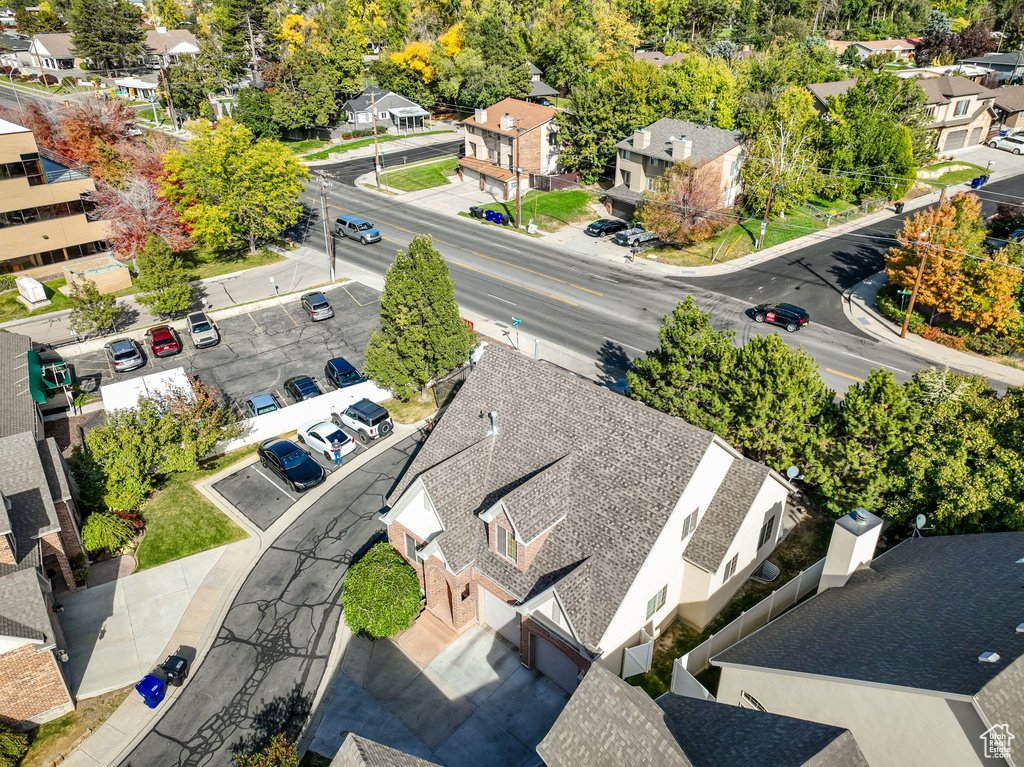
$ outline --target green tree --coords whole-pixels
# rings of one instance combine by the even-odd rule
[[[351,566],[346,574],[343,587],[342,601],[346,623],[355,634],[373,639],[390,637],[408,627],[419,610],[421,601],[419,581],[415,572],[398,552],[386,541],[375,545],[358,561]]]
[[[16,767],[28,749],[28,734],[11,729],[8,725],[0,723],[0,767]]]
[[[550,29],[538,46],[538,65],[544,71],[544,81],[550,85],[563,91],[567,90],[582,78],[587,72],[596,52],[593,31],[579,23],[567,23]]]
[[[62,19],[51,10],[38,10],[30,13],[26,8],[19,8],[14,15],[19,33],[29,36],[33,36],[37,34],[58,33],[65,31]]]
[[[467,360],[474,341],[473,332],[460,316],[448,267],[440,253],[434,248],[431,237],[413,238],[407,251],[400,251],[386,274],[380,312],[381,329],[372,333],[367,351],[366,374],[379,385],[393,391],[397,397],[407,400],[432,380],[443,376]]]
[[[210,16],[216,30],[215,35],[223,55],[234,60],[232,70],[241,71],[241,62],[260,60],[266,51],[265,44],[271,24],[271,6],[260,0],[213,0]]]
[[[273,109],[269,98],[264,91],[251,87],[243,88],[238,94],[235,109],[232,116],[240,124],[249,129],[255,139],[274,139],[280,136],[281,130],[279,125],[273,120]]]
[[[299,767],[300,761],[299,755],[294,745],[288,738],[284,732],[275,736],[266,747],[251,755],[243,755],[239,754],[233,755],[238,767]]]
[[[665,317],[659,332],[660,346],[645,357],[634,360],[633,369],[626,374],[633,398],[653,408],[725,437],[733,417],[730,401],[726,397],[725,380],[729,377],[738,352],[732,344],[733,331],[717,331],[711,326],[708,314],[702,313],[692,297],[688,296],[684,302],[678,304],[671,315]]]
[[[93,512],[86,519],[81,530],[82,543],[89,552],[106,551],[117,551],[131,544],[135,537],[135,531],[128,522],[115,514],[104,512]]]
[[[738,104],[738,95],[736,79],[725,60],[718,58],[707,58],[693,53],[677,64],[663,67],[667,91],[667,101],[673,113],[677,118],[705,124],[710,116],[710,125],[730,130],[735,124],[735,114]]]
[[[508,97],[520,98],[526,96],[531,88],[529,70],[526,64],[526,50],[518,31],[509,28],[494,15],[472,15],[466,20],[462,50],[452,58],[441,58],[436,74],[439,92],[445,97],[473,107],[485,107]]]
[[[72,0],[68,17],[68,25],[71,34],[72,52],[77,56],[93,62],[95,66],[109,67],[121,63],[133,62],[143,52],[142,9],[126,0]]]
[[[281,67],[274,92],[269,96],[275,122],[286,128],[308,128],[333,124],[340,109],[345,93],[358,90],[361,83],[362,65],[361,52],[354,38],[337,32],[327,47],[308,43],[296,51]]]
[[[209,94],[217,88],[216,73],[209,71],[202,58],[182,57],[181,62],[168,69],[168,78],[171,94],[175,109],[179,114],[179,120],[184,120],[184,114],[193,120],[203,116],[204,108],[209,106]]]
[[[154,234],[148,234],[144,245],[137,257],[138,276],[135,281],[135,285],[140,291],[137,300],[159,314],[172,315],[185,311],[191,306],[194,290],[189,281],[194,277],[182,262],[180,256],[174,253],[166,240]]]
[[[291,151],[276,141],[262,139],[253,143],[251,131],[226,117],[214,127],[207,120],[190,124],[193,134],[183,150],[172,150],[164,156],[165,173],[160,192],[172,202],[196,240],[215,248],[224,248],[239,240],[247,241],[250,253],[255,253],[260,240],[274,237],[299,219],[302,209],[299,198],[310,175]]]
[[[69,296],[77,302],[70,315],[69,322],[72,330],[79,335],[89,335],[113,328],[123,309],[111,294],[102,295],[93,281],[83,280],[76,283]]]

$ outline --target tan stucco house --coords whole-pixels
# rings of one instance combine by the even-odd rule
[[[1024,85],[1002,87],[995,91],[996,95],[994,106],[998,118],[999,128],[1015,131],[1024,128]]]

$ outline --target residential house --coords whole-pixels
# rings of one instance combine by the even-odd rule
[[[647,644],[678,616],[699,630],[708,624],[760,563],[772,552],[783,532],[790,485],[770,468],[745,458],[721,438],[602,387],[493,344],[485,352],[388,499],[384,518],[390,542],[417,572],[426,595],[426,607],[457,632],[477,622],[489,626],[518,649],[523,665],[540,670],[569,692],[594,662],[620,675],[624,667],[624,648]]]
[[[192,32],[182,29],[170,29],[161,26],[146,30],[144,46],[144,62],[149,68],[158,69],[162,66],[167,67],[181,63],[183,59],[197,57],[200,51],[197,41]]]
[[[659,67],[668,64],[678,63],[684,59],[686,55],[685,53],[677,53],[669,56],[658,50],[653,50],[649,51],[635,51],[632,56],[634,60],[647,62]]]
[[[864,767],[868,766],[852,734],[843,728],[721,704],[713,701],[666,693],[654,701],[641,688],[633,687],[596,664],[588,673],[536,751],[547,767],[737,767]]]
[[[1013,131],[1024,129],[1024,84],[1014,86],[1005,86],[995,91],[996,95],[994,106],[998,119],[1000,128]]]
[[[873,559],[882,521],[872,513],[859,509],[836,522],[817,594],[711,659],[721,670],[718,700],[850,729],[872,767],[962,767],[1024,764],[1024,625],[1020,611],[1024,576],[1024,531],[908,539]],[[994,753],[1000,743],[1008,748],[1007,754]]]
[[[1018,51],[1008,51],[1010,52],[987,53],[980,56],[961,59],[958,63],[976,65],[991,69],[1000,82],[1017,82],[1024,73],[1024,52]]]
[[[826,44],[837,56],[841,56],[849,46],[854,44],[853,42],[840,40],[830,40],[826,39]]]
[[[32,66],[39,69],[58,70],[74,70],[80,61],[75,57],[71,49],[71,35],[67,33],[34,34],[31,41],[29,51]]]
[[[155,80],[149,81],[136,77],[115,78],[114,83],[116,95],[126,99],[148,101],[155,101],[158,99],[159,85]]]
[[[436,763],[408,754],[354,734],[349,732],[335,756],[329,767],[437,767]]]
[[[32,66],[32,61],[30,53],[31,41],[10,35],[2,35],[0,39],[0,66],[16,69]]]
[[[915,52],[919,39],[914,38],[892,39],[854,42],[850,43],[863,61],[872,55],[883,54],[888,56],[894,61],[913,61]]]
[[[54,613],[51,580],[72,591],[76,588],[70,560],[83,552],[78,530],[79,520],[70,473],[53,438],[45,438],[38,403],[44,401],[42,366],[30,338],[13,333],[1,333],[0,338],[0,462],[5,468],[0,475],[0,668],[0,722],[15,724],[47,721],[72,709],[73,703],[58,662],[64,640]]]
[[[343,106],[346,122],[354,124],[358,128],[369,129],[373,127],[374,113],[376,117],[376,127],[379,132],[403,133],[407,131],[423,128],[425,118],[429,117],[429,112],[409,99],[392,92],[370,86],[357,96],[345,102]]]
[[[977,65],[960,63],[955,65],[945,66],[941,65],[917,68],[912,68],[895,71],[894,74],[902,79],[923,78],[932,78],[947,75],[958,76],[980,84],[985,84],[993,73],[992,69]]]
[[[531,188],[531,176],[556,173],[558,168],[559,142],[554,108],[517,99],[507,98],[485,109],[477,109],[474,115],[462,121],[466,129],[464,157],[458,162],[461,180],[478,184],[480,188],[503,200],[515,195],[517,182],[516,165],[520,170],[519,181],[523,191]]]
[[[7,6],[0,7],[0,25],[14,25],[16,22],[16,11]]]
[[[106,251],[107,221],[90,219],[90,204],[82,198],[95,189],[95,183],[89,175],[56,156],[39,148],[30,129],[0,119],[0,274],[54,264]]]
[[[543,72],[531,62],[527,61],[531,80],[531,90],[525,99],[539,103],[547,102],[549,98],[558,96],[559,92],[542,81]]]
[[[696,164],[709,164],[713,169],[720,191],[720,203],[723,208],[735,205],[740,186],[740,169],[744,156],[743,139],[740,133],[684,121],[665,118],[637,131],[631,136],[617,143],[615,185],[606,192],[606,202],[610,214],[629,220],[634,216],[636,207],[643,199],[644,193],[656,189],[657,179],[670,167],[679,162],[686,161]]]

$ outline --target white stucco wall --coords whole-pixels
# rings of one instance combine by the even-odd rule
[[[389,512],[385,521],[397,521],[414,535],[425,541],[429,541],[444,529],[421,481],[417,480],[403,495],[392,511]]]

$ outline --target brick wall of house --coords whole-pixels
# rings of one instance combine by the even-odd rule
[[[531,635],[542,638],[552,643],[576,665],[579,672],[584,673],[590,669],[591,662],[580,654],[574,648],[530,618],[524,616],[520,625],[521,636],[520,653],[522,662],[530,668],[534,668],[534,659],[532,655],[533,644],[531,639]]]
[[[542,167],[542,142],[546,133],[542,128],[521,134],[519,141],[519,150],[520,155],[519,166],[528,171],[538,173],[545,172],[546,168]]]
[[[54,504],[61,527],[60,538],[66,556],[71,559],[84,552],[78,533],[73,511],[70,505],[72,501],[55,501]]]
[[[16,560],[9,535],[0,535],[0,563],[7,564],[16,564]]]
[[[42,553],[45,565],[48,569],[56,565],[55,569],[59,570],[63,577],[67,588],[71,591],[77,590],[71,566],[67,556],[64,551],[60,533],[56,532],[47,535],[42,538]]]
[[[525,572],[529,567],[542,546],[550,531],[546,531],[528,545],[524,545],[517,540],[517,560],[516,565],[519,570]],[[497,532],[495,528],[499,525],[509,532],[514,534],[512,524],[505,513],[501,511],[488,526],[488,547],[495,555],[500,556],[496,550]]]
[[[405,547],[405,536],[408,535],[416,541],[418,546],[422,546],[425,542],[399,523],[393,521],[387,528],[388,541],[405,560],[415,571],[420,582],[421,589],[424,589],[424,567],[419,561],[411,560],[406,556]]]
[[[53,652],[49,650],[38,652],[34,644],[26,644],[0,656],[0,703],[0,721],[9,724],[16,724],[32,719],[37,721],[47,718],[42,715],[61,709],[71,710],[73,703]]]

